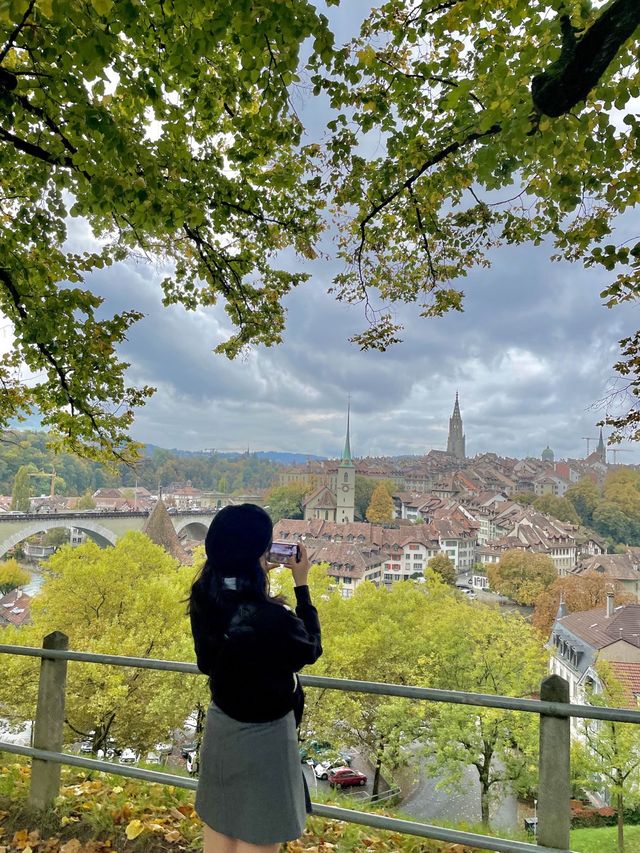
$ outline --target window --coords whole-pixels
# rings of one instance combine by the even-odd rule
[[[352,582],[352,578],[348,577],[344,577],[343,579],[343,583],[346,584],[351,584]]]
[[[385,573],[384,576],[384,581],[391,581],[392,579],[392,575],[388,573]]]
[[[348,482],[348,472],[345,472],[344,474],[344,478],[343,478],[345,483]]]

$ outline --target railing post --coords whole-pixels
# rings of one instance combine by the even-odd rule
[[[48,659],[43,656],[41,663],[38,698],[33,735],[33,744],[35,748],[62,752],[65,709],[65,697],[67,661],[62,659]],[[32,762],[31,781],[28,801],[30,806],[37,809],[47,809],[53,802],[59,791],[61,764],[34,758]],[[55,631],[45,637],[43,641],[43,649],[68,649],[68,636],[61,632]]]
[[[536,838],[538,845],[568,850],[570,841],[570,717],[557,717],[540,714],[539,784],[538,797],[538,820]],[[541,682],[540,699],[546,701],[569,703],[569,682],[557,675],[551,675]]]

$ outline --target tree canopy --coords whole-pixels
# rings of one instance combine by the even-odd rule
[[[624,805],[629,801],[638,803],[638,786],[640,782],[640,733],[636,725],[602,720],[596,726],[591,720],[578,720],[580,736],[574,745],[572,759],[574,770],[586,788],[600,790],[604,787],[609,794],[617,812],[617,853],[624,853]],[[630,706],[630,697],[622,684],[615,676],[608,661],[604,660],[596,663],[596,670],[604,688],[600,692],[588,691],[587,700],[592,705],[625,708]]]
[[[0,595],[3,595],[19,587],[24,586],[29,583],[31,577],[28,571],[24,568],[14,559],[10,559],[0,563]]]
[[[43,637],[56,629],[68,634],[71,647],[88,651],[179,660],[193,658],[193,647],[185,603],[194,573],[193,566],[182,566],[140,532],[128,532],[112,547],[101,549],[92,541],[75,548],[63,547],[52,556],[44,567],[45,582],[31,604],[31,625],[4,628],[5,642],[41,646]],[[204,703],[207,691],[206,679],[186,678],[180,674],[95,665],[69,667],[66,695],[65,744],[81,738],[91,740],[94,750],[104,746],[108,737],[114,736],[120,745],[146,751],[180,726],[199,701]],[[38,690],[38,660],[8,656],[0,690],[0,707],[7,716],[29,720]]]
[[[283,486],[275,486],[266,493],[265,500],[270,517],[274,523],[283,518],[300,519],[304,517],[303,503],[306,497],[312,490],[306,481],[301,483],[293,483]]]
[[[384,482],[381,482],[375,486],[365,514],[366,520],[370,522],[379,524],[392,521],[394,514],[394,507],[392,498]]]
[[[487,573],[491,589],[523,605],[532,605],[540,593],[554,582],[558,575],[554,564],[551,558],[545,554],[526,551],[518,548],[504,552],[497,564],[488,564]]]
[[[93,271],[139,253],[162,261],[168,272],[162,284],[165,304],[180,303],[190,310],[223,302],[233,330],[216,351],[233,358],[249,344],[278,344],[284,327],[283,297],[309,275],[281,262],[284,248],[313,259],[328,205],[335,214],[342,267],[331,287],[337,299],[364,304],[367,326],[351,338],[363,348],[385,349],[401,337],[392,303],[414,303],[425,318],[462,308],[463,292],[454,284],[476,266],[488,266],[488,250],[497,245],[552,240],[556,257],[606,269],[613,277],[602,295],[608,307],[635,298],[640,272],[640,243],[618,244],[611,236],[617,218],[640,200],[637,136],[640,125],[631,101],[640,94],[636,31],[640,18],[637,0],[614,0],[606,6],[588,0],[566,6],[554,0],[476,0],[389,0],[367,16],[357,38],[337,47],[326,19],[309,0],[257,0],[251,4],[110,0],[14,0],[0,4],[0,208],[4,235],[0,250],[0,310],[14,326],[15,347],[0,362],[1,425],[34,409],[61,442],[88,455],[127,458],[137,449],[127,436],[135,408],[145,402],[153,389],[128,386],[118,347],[141,314],[132,308],[104,317],[100,298],[85,285]],[[328,135],[306,138],[292,95],[329,98]],[[619,371],[637,393],[639,333],[623,341]],[[75,251],[66,242],[69,217],[84,217],[96,239],[94,249]],[[640,414],[633,407],[614,428],[636,427]],[[19,365],[26,364],[36,380],[22,381]],[[366,145],[369,132],[381,142],[375,149]]]
[[[455,584],[456,574],[454,564],[445,553],[438,553],[428,560],[428,569],[438,574],[445,583],[451,585]]]
[[[533,626],[547,639],[556,617],[561,598],[564,602],[567,613],[579,612],[606,606],[607,592],[615,590],[615,605],[630,603],[636,600],[633,596],[624,592],[620,585],[614,583],[604,575],[593,573],[581,575],[570,575],[559,577],[548,587],[539,594],[535,601],[535,607],[532,619]]]

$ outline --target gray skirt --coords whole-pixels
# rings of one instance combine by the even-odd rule
[[[306,820],[305,791],[293,711],[279,719],[264,723],[244,723],[231,718],[212,702],[208,709],[203,739],[201,744],[199,776],[195,805],[196,811],[203,822],[221,834],[250,843],[265,845],[297,839],[302,835]]]

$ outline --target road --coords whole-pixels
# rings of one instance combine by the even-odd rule
[[[459,791],[454,793],[436,787],[438,780],[427,776],[421,767],[419,781],[410,795],[400,803],[399,808],[408,815],[425,820],[434,819],[472,823],[480,823],[481,818],[480,797],[480,787],[476,769],[471,766],[464,769],[464,780]],[[517,800],[513,795],[508,794],[501,797],[491,810],[491,825],[497,829],[513,829],[517,827]]]
[[[419,777],[410,794],[398,804],[398,810],[410,816],[423,820],[441,820],[477,824],[481,822],[480,791],[476,768],[470,766],[465,769],[463,782],[460,791],[453,793],[437,788],[437,779],[428,777],[424,771],[422,761],[419,771]],[[513,829],[518,827],[517,802],[515,797],[509,794],[500,798],[491,811],[491,825],[497,829]],[[370,796],[372,791],[373,770],[362,757],[356,754],[352,766],[368,775],[367,786],[347,790],[340,793],[353,794],[356,799],[361,799],[363,791]],[[303,769],[313,801],[315,790],[329,790],[328,782],[316,779],[312,769],[305,765]],[[417,755],[414,760],[419,762]]]

